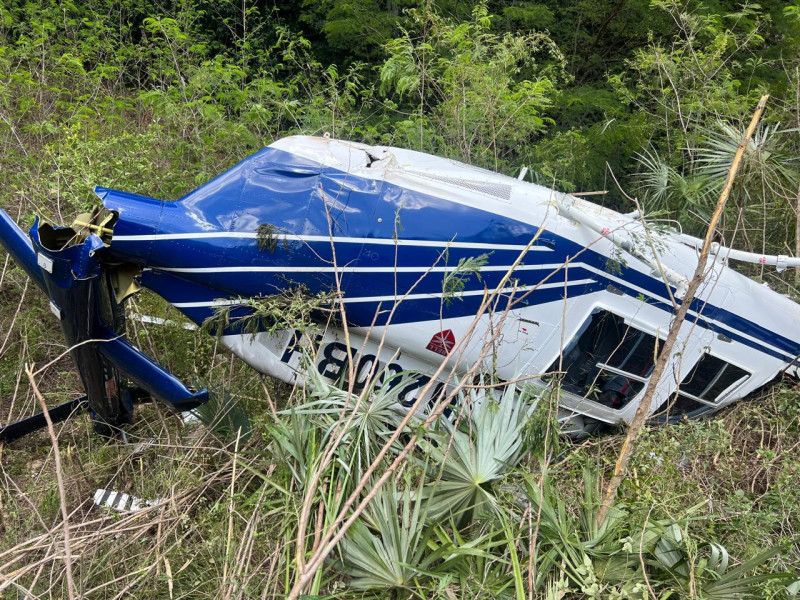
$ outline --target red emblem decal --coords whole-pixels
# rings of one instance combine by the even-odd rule
[[[452,331],[448,329],[435,334],[426,347],[426,349],[439,354],[445,356],[451,351],[455,344],[455,338]]]

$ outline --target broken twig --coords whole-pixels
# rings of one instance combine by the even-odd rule
[[[39,403],[47,423],[47,428],[53,447],[56,475],[62,518],[64,540],[64,561],[67,581],[68,597],[72,600],[76,598],[72,569],[72,564],[68,517],[65,488],[62,474],[61,457],[57,439],[52,421],[50,417],[47,405],[36,384],[31,365],[26,365],[25,370],[34,393]]]

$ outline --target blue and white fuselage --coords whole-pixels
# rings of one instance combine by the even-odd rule
[[[681,303],[679,279],[691,280],[697,263],[697,250],[679,241],[677,234],[653,232],[638,220],[545,188],[443,158],[395,148],[375,147],[324,138],[296,136],[280,140],[176,202],[164,202],[97,188],[106,208],[119,214],[109,246],[113,258],[143,266],[142,282],[199,324],[211,316],[216,305],[276,294],[299,285],[312,294],[336,292],[350,326],[350,344],[362,378],[375,371],[374,363],[431,374],[445,359],[456,373],[467,372],[479,359],[508,381],[558,370],[573,378],[562,390],[559,403],[565,413],[611,423],[631,419],[652,366],[641,354],[666,336],[675,303]],[[681,382],[692,391],[673,413],[699,414],[722,407],[771,381],[800,355],[800,306],[724,266],[724,256],[717,256],[688,314],[672,364],[660,384],[652,410],[667,412]],[[294,332],[223,335],[223,343],[256,369],[289,382],[303,373]],[[315,366],[330,379],[342,376],[347,354],[341,329],[330,327],[321,332]],[[597,349],[611,326],[617,352],[631,353],[627,359]],[[491,291],[497,291],[494,304],[471,329],[475,316]],[[267,251],[258,247],[264,226],[275,241]],[[720,380],[708,390],[694,380],[701,376]],[[462,269],[468,259],[476,259],[480,275]],[[564,361],[579,360],[587,363],[571,373]],[[616,390],[614,398],[602,397],[601,383]],[[460,288],[447,288],[456,277]],[[583,219],[569,218],[578,210]],[[491,337],[492,352],[484,351]]]
[[[433,399],[452,381],[484,368],[501,380],[525,380],[557,391],[561,420],[573,431],[633,419],[674,314],[698,265],[697,241],[559,192],[449,160],[411,151],[298,135],[278,141],[176,202],[163,201],[103,188],[96,190],[106,209],[64,228],[37,222],[28,236],[0,209],[0,242],[48,295],[84,381],[89,407],[113,428],[129,419],[131,398],[144,395],[164,399],[178,410],[205,400],[205,391],[194,392],[119,336],[131,274],[195,322],[202,325],[221,306],[228,306],[233,317],[248,315],[247,300],[297,292],[327,295],[333,314],[302,334],[259,320],[257,331],[231,325],[222,332],[222,343],[256,369],[291,383],[303,380],[309,352],[318,373],[359,393],[368,384],[398,386],[398,401],[409,406],[423,391]],[[800,306],[725,266],[727,253],[716,249],[652,403],[652,415],[666,419],[710,413],[762,387],[784,371],[796,375],[800,345]],[[794,258],[762,257],[767,264],[800,264]]]

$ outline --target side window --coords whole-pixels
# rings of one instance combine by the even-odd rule
[[[676,394],[660,406],[656,414],[668,411],[670,415],[679,415],[694,412],[716,406],[727,392],[740,385],[751,375],[747,372],[740,368],[710,354],[706,353],[700,359],[682,381]]]
[[[560,370],[563,374],[561,382],[562,389],[615,409],[623,408],[643,389],[653,368],[656,351],[656,337],[626,324],[623,318],[599,308],[592,314],[566,348],[560,364],[558,359],[549,367],[549,371],[556,372]]]

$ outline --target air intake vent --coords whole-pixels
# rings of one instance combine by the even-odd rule
[[[420,172],[415,172],[412,174],[428,179],[442,183],[452,185],[475,192],[494,197],[502,200],[509,203],[511,199],[512,186],[506,184],[483,181],[477,181]]]

